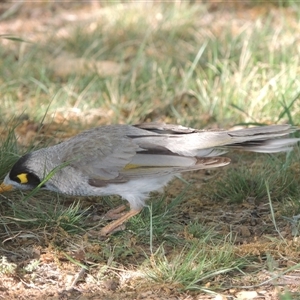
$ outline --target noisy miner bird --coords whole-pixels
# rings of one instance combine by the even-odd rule
[[[289,125],[274,125],[242,129],[232,131],[220,130],[202,130],[167,124],[145,123],[137,125],[111,125],[98,127],[81,133],[59,144],[34,151],[23,156],[17,161],[0,186],[2,192],[15,188],[23,190],[32,189],[37,187],[67,195],[82,196],[101,196],[115,194],[119,195],[128,201],[130,205],[130,210],[122,213],[125,209],[124,205],[112,211],[118,218],[103,228],[99,234],[104,235],[110,234],[130,218],[141,211],[150,192],[158,190],[164,186],[175,176],[183,172],[224,166],[230,163],[230,158],[219,156],[231,149],[237,149],[256,152],[270,153],[290,151],[300,139],[286,137],[297,129]]]

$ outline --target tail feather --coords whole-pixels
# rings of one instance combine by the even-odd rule
[[[229,149],[238,149],[246,151],[260,152],[265,153],[286,152],[292,150],[293,146],[300,140],[299,138],[288,138],[289,134],[294,132],[298,129],[289,125],[271,125],[269,126],[249,128],[231,131],[206,131],[188,134],[184,136],[181,134],[182,142],[181,148],[178,147],[178,143],[174,144],[170,143],[166,146],[171,150],[194,155],[212,156],[221,155]]]
[[[248,141],[242,143],[238,143],[225,146],[228,148],[239,150],[255,152],[264,153],[268,153],[287,152],[292,150],[294,145],[299,141],[300,141],[300,138],[281,138],[277,139]]]
[[[292,126],[288,124],[283,124],[285,125],[270,125],[266,126],[254,127],[246,128],[237,130],[227,131],[230,136],[235,137],[249,137],[253,136],[253,137],[257,136],[258,137],[262,136],[277,137],[288,135],[300,129],[298,127]]]
[[[129,135],[143,151],[154,153],[164,151],[183,156],[210,157],[221,155],[232,149],[238,149],[248,151],[267,153],[284,152],[290,151],[295,144],[300,140],[299,138],[288,138],[288,135],[300,129],[290,125],[273,125],[248,128],[236,130],[200,130],[173,125],[162,124],[158,125],[151,123],[150,125],[144,124],[139,125],[140,128],[147,130],[149,134],[139,135]]]

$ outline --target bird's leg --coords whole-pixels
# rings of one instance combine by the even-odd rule
[[[123,223],[127,221],[132,217],[138,214],[141,210],[142,209],[130,209],[127,213],[123,214],[120,218],[110,223],[103,228],[101,229],[100,234],[102,236],[106,236],[112,233],[122,225],[123,225]]]
[[[125,212],[124,214],[124,210],[126,210],[128,206],[124,204],[122,205],[121,205],[116,208],[109,210],[105,215],[105,219],[110,220],[114,220],[118,219],[123,216],[123,215],[127,213]]]

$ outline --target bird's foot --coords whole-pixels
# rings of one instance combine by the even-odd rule
[[[130,219],[132,217],[138,214],[141,210],[141,209],[136,210],[132,209],[130,209],[127,213],[123,213],[121,217],[105,226],[105,227],[101,229],[100,234],[100,236],[107,236],[117,231],[123,230],[123,229],[124,223]]]
[[[110,210],[105,214],[104,218],[107,220],[115,220],[120,219],[124,214],[125,216],[126,212],[123,212],[129,207],[126,205],[122,205]]]

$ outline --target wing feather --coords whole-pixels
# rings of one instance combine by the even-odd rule
[[[230,148],[259,152],[273,152],[288,151],[299,139],[286,139],[280,138],[297,130],[289,125],[275,125],[243,129],[231,131],[217,130],[207,131],[169,124],[146,123],[133,126],[127,125],[112,125],[99,127],[82,133],[71,139],[66,143],[62,143],[60,147],[63,148],[62,163],[69,161],[71,166],[81,172],[90,179],[92,185],[102,186],[113,182],[117,183],[126,182],[132,178],[139,178],[143,176],[157,176],[165,174],[173,174],[188,171],[223,166],[229,163],[231,159],[216,156],[223,154]]]
[[[123,183],[127,182],[132,179],[138,179],[142,177],[144,178],[156,176],[162,176],[172,174],[177,174],[188,171],[192,171],[196,170],[214,168],[224,166],[230,164],[230,159],[226,157],[210,157],[206,158],[201,158],[197,159],[193,165],[187,166],[179,166],[175,167],[167,166],[160,166],[152,167],[154,166],[132,165],[135,167],[125,168],[120,171],[120,175],[116,178],[109,180],[96,179],[94,178],[89,180],[90,185],[99,187],[103,187],[109,184],[116,184]]]

